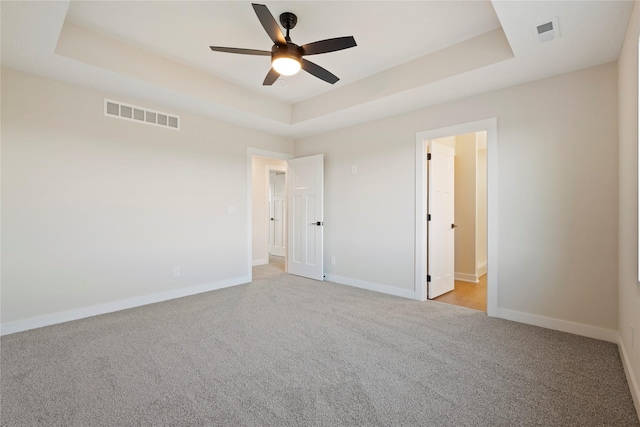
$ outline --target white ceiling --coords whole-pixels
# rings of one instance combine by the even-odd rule
[[[167,111],[182,110],[293,138],[299,138],[491,90],[617,60],[633,5],[631,1],[439,1],[333,1],[264,2],[276,18],[286,10],[297,14],[298,24],[291,32],[292,40],[299,45],[327,38],[354,35],[358,47],[308,58],[342,78],[334,86],[302,72],[268,88],[260,85],[270,66],[268,57],[226,54],[209,50],[210,45],[270,50],[271,43],[247,1],[222,2],[129,2],[125,1],[39,2],[1,2],[2,66],[109,92],[113,95],[161,106]],[[561,37],[549,43],[538,44],[532,28],[553,17],[558,17]]]

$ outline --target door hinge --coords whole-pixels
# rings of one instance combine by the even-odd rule
[[[429,275],[427,275],[427,282],[431,282],[431,276]]]
[[[427,153],[427,160],[431,160],[432,159],[432,155],[431,153]]]
[[[427,221],[431,221],[431,215],[429,214],[427,214]]]

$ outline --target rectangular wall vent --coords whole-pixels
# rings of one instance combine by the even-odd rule
[[[178,130],[180,121],[179,116],[167,113],[147,109],[143,107],[136,106],[105,98],[104,101],[104,114],[111,117],[123,119]]]
[[[558,17],[555,17],[540,24],[535,27],[534,32],[537,37],[538,41],[542,43],[547,42],[560,37],[559,27],[558,22]]]

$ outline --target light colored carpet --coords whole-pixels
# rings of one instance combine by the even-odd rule
[[[38,425],[55,426],[183,425],[232,426],[339,425],[506,426],[639,426],[615,344],[487,317],[484,313],[435,302],[417,302],[329,283],[322,283],[283,274],[282,266],[276,263],[254,268],[254,283],[199,295],[1,337],[1,424],[8,426]]]

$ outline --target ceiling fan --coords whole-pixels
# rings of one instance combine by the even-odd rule
[[[271,51],[214,46],[210,46],[211,50],[215,51],[239,54],[271,56],[271,63],[272,67],[263,81],[263,85],[271,85],[282,75],[292,75],[302,69],[320,79],[332,84],[336,83],[340,79],[324,68],[303,58],[303,56],[319,54],[343,50],[357,45],[353,36],[333,38],[319,41],[299,46],[290,41],[289,31],[295,27],[297,22],[297,16],[290,12],[285,12],[280,15],[280,22],[286,30],[286,37],[282,32],[273,16],[265,5],[252,3],[253,8],[264,29],[274,43]]]

